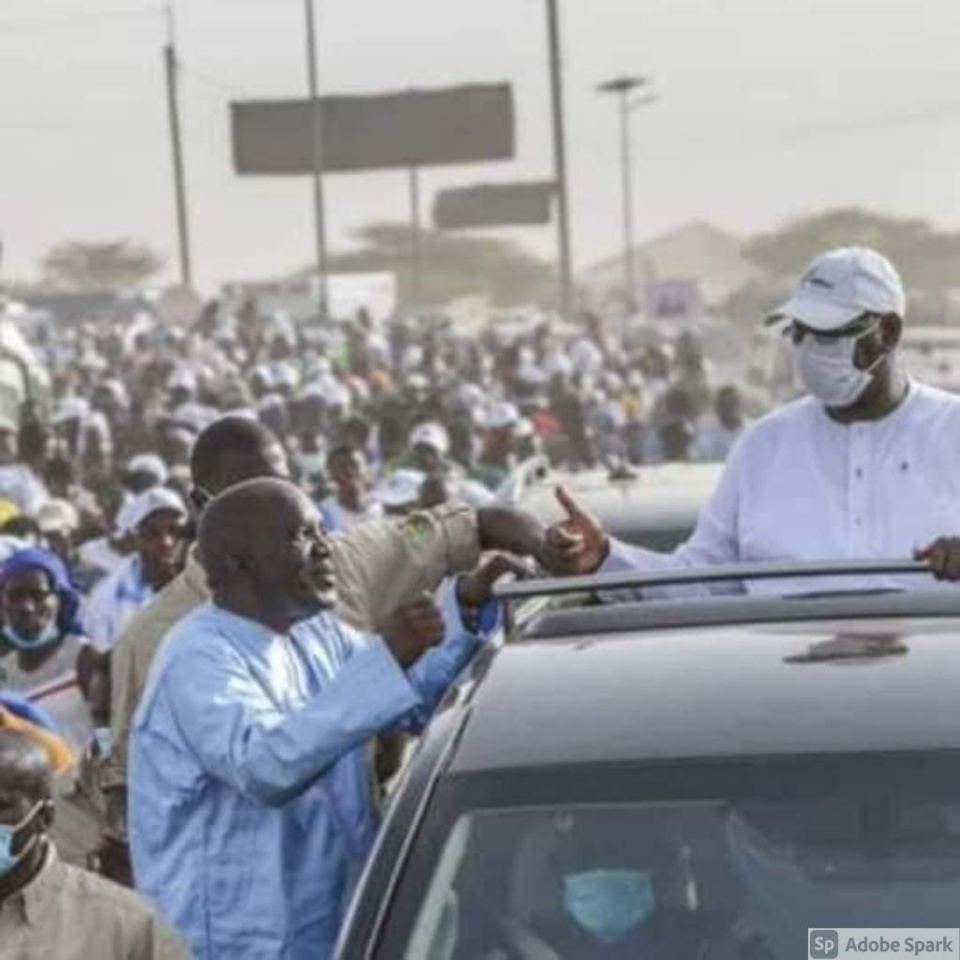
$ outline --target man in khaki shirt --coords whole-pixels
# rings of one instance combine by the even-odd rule
[[[542,546],[543,528],[535,519],[518,511],[495,509],[476,511],[462,504],[449,504],[405,518],[364,524],[333,540],[339,617],[361,630],[376,631],[385,618],[400,606],[437,587],[446,576],[476,567],[482,549],[499,549],[522,555],[536,554]],[[132,720],[145,686],[149,669],[161,641],[176,623],[210,598],[204,570],[191,550],[184,572],[172,582],[131,622],[119,638],[111,655],[113,747],[102,774],[102,786],[107,797],[108,838],[124,838],[127,749]],[[283,448],[266,427],[242,417],[226,417],[213,424],[198,438],[191,462],[194,506],[200,511],[211,498],[242,481],[256,477],[286,477],[289,473]]]
[[[44,748],[24,732],[0,729],[0,955],[6,960],[188,960],[186,946],[141,897],[96,875],[65,864],[58,857],[48,832],[53,820],[52,771]]]

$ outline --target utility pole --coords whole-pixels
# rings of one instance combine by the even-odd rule
[[[315,229],[316,261],[315,265],[318,278],[318,305],[321,318],[325,319],[328,314],[328,271],[325,218],[325,206],[323,184],[322,110],[318,87],[314,0],[305,0],[308,81],[311,106],[311,142],[313,198]]]
[[[419,167],[411,167],[409,171],[409,184],[411,231],[411,306],[418,309],[422,305],[422,232]]]
[[[637,105],[652,101],[652,96],[639,101],[631,100],[631,94],[637,89],[648,86],[648,79],[641,77],[624,76],[613,79],[598,86],[598,92],[615,94],[619,101],[621,152],[623,246],[625,295],[627,311],[633,311],[638,307],[636,267],[634,256],[635,243],[634,222],[634,206],[632,172],[633,168],[630,114]]]
[[[557,194],[558,247],[560,272],[560,310],[562,316],[569,319],[573,311],[573,277],[569,206],[563,90],[561,41],[558,0],[546,0],[547,27],[549,50],[554,160],[554,176]]]
[[[167,7],[168,36],[163,51],[163,56],[166,79],[170,136],[172,155],[178,239],[180,283],[192,287],[192,268],[182,138],[180,125],[178,76],[179,64],[176,52],[173,5],[171,0]]]

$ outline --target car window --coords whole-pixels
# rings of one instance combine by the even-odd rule
[[[809,927],[953,927],[960,912],[960,802],[907,796],[900,793],[832,796],[820,800],[556,806],[482,811],[461,815],[450,834],[423,896],[406,948],[396,954],[408,960],[443,960],[504,957],[583,958],[627,956],[795,958],[803,953]]]

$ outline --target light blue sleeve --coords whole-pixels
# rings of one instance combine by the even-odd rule
[[[417,694],[381,640],[374,638],[345,663],[322,692],[296,707],[281,710],[252,674],[246,661],[228,642],[186,645],[165,671],[163,684],[177,728],[207,773],[224,781],[246,796],[270,806],[280,806],[309,787],[338,760],[396,722],[420,703]]]
[[[453,577],[443,581],[437,599],[444,619],[445,635],[443,642],[426,653],[406,672],[411,684],[417,690],[421,703],[405,717],[404,728],[422,729],[450,686],[480,648],[485,637],[496,629],[501,619],[501,604],[489,601],[480,611],[480,632],[472,633],[464,624],[456,594],[457,578]]]

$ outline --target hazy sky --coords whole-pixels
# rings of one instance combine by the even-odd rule
[[[960,5],[957,0],[562,0],[575,259],[581,266],[617,250],[620,243],[618,143],[614,102],[593,92],[597,83],[620,72],[654,75],[660,101],[635,113],[637,224],[641,238],[701,218],[738,232],[770,228],[789,216],[844,203],[928,218],[960,229]],[[161,51],[165,28],[161,6],[151,0],[3,0],[0,9],[0,228],[5,243],[7,276],[28,276],[46,247],[65,238],[137,237],[176,257]],[[309,263],[312,254],[310,193],[307,181],[236,178],[231,169],[226,104],[235,97],[300,96],[305,90],[302,0],[177,0],[176,23],[184,76],[185,139],[195,261],[201,284],[287,271]],[[506,79],[514,84],[518,116],[518,159],[511,163],[428,171],[424,177],[426,216],[436,187],[490,180],[549,176],[551,162],[544,0],[317,0],[323,92],[370,92]],[[348,245],[352,231],[369,220],[407,217],[407,193],[403,173],[328,176],[329,229],[333,246]],[[509,232],[533,249],[553,255],[553,229]]]

